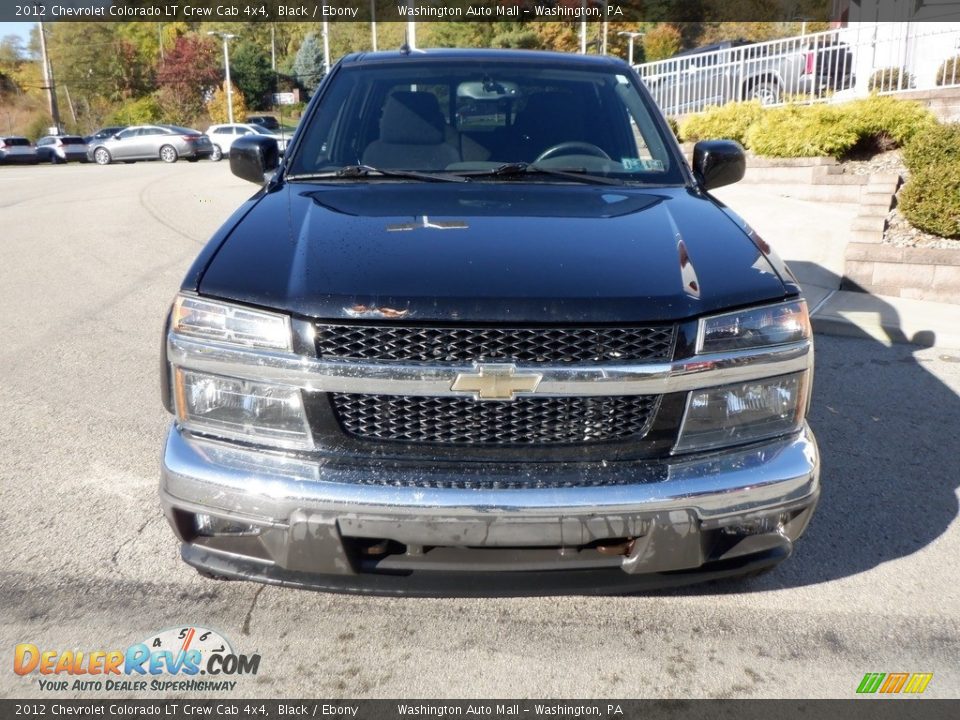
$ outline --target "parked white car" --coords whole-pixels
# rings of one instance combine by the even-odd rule
[[[206,132],[214,148],[211,160],[218,161],[225,155],[229,155],[230,150],[234,141],[241,136],[252,134],[264,135],[276,139],[280,154],[284,155],[287,139],[284,135],[272,132],[257,124],[232,123],[234,124],[218,124],[210,126]]]

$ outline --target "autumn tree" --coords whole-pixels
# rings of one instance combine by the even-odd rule
[[[19,89],[13,76],[25,59],[25,51],[21,38],[16,35],[8,35],[0,39],[0,95]]]
[[[227,123],[229,119],[226,85],[226,81],[218,87],[206,105],[209,116],[213,123]],[[247,106],[243,94],[235,84],[231,83],[233,116],[235,122],[243,121],[247,113]]]
[[[219,45],[207,37],[194,34],[187,34],[177,38],[172,48],[165,53],[165,58],[157,72],[157,80],[159,85],[158,98],[168,119],[175,123],[189,123],[203,113],[205,103],[213,89],[221,80]]]
[[[682,37],[680,31],[672,25],[664,23],[658,25],[646,33],[642,39],[645,61],[650,62],[671,57],[681,50],[682,44]]]
[[[139,97],[153,90],[152,66],[149,58],[141,55],[135,42],[122,36],[115,24],[91,22],[51,23],[48,27],[48,52],[58,85],[68,87],[73,95],[90,99],[99,96],[115,101]]]

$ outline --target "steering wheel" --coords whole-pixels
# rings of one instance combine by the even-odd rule
[[[538,156],[534,162],[537,163],[558,156],[573,154],[584,154],[598,157],[610,160],[610,156],[601,148],[596,145],[590,143],[577,141],[568,141],[553,146],[545,150]]]

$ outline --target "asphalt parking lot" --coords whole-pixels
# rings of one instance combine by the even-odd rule
[[[217,629],[240,651],[263,656],[257,676],[241,678],[232,697],[852,697],[865,672],[934,672],[926,696],[960,696],[960,527],[958,516],[960,404],[960,351],[883,344],[867,339],[820,337],[812,422],[824,455],[821,506],[793,559],[761,578],[634,597],[435,600],[342,596],[205,580],[179,561],[177,545],[160,512],[156,490],[161,446],[168,418],[159,403],[157,367],[162,319],[184,273],[209,235],[255,187],[231,176],[227,163],[199,163],[0,168],[0,299],[8,325],[0,349],[0,526],[3,530],[0,584],[0,697],[44,697],[36,681],[10,672],[14,644],[27,641],[49,649],[120,649],[166,628],[195,625]]]

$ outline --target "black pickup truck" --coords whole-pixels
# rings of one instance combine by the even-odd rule
[[[161,499],[186,561],[209,577],[358,592],[433,594],[619,592],[765,571],[787,557],[809,521],[819,495],[818,449],[805,420],[811,390],[813,351],[807,309],[796,280],[768,244],[708,192],[743,176],[743,149],[729,141],[701,142],[689,167],[659,111],[631,68],[615,59],[517,51],[402,51],[347,56],[325,77],[281,163],[274,139],[249,134],[233,145],[231,170],[262,186],[209,241],[183,281],[166,323],[161,367],[163,401],[173,417],[162,460]]]

